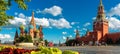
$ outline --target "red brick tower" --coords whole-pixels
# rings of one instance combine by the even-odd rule
[[[95,32],[99,32],[96,34],[100,34],[101,35],[97,35],[97,40],[102,39],[108,32],[108,22],[106,18],[105,19],[104,7],[102,3],[102,0],[100,0],[100,4],[98,8],[98,11],[97,16],[93,24],[93,31]]]

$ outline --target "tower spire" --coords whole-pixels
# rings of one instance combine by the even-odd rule
[[[33,28],[34,26],[34,32],[36,30],[36,26],[34,18],[34,10],[32,13],[32,18],[30,22],[30,24]]]
[[[76,39],[80,38],[79,30],[77,28],[76,33]]]
[[[102,0],[100,0],[100,6],[104,5],[102,4]]]
[[[32,13],[32,17],[34,20],[34,10]]]
[[[100,0],[100,5],[98,7],[98,11],[97,16],[95,21],[103,21],[107,22],[106,17],[105,19],[104,7],[102,3],[102,0]]]
[[[16,28],[16,30],[14,40],[15,42],[17,37],[18,39],[19,35],[18,37],[18,32]]]
[[[32,13],[32,18],[30,23],[33,24],[34,22],[34,10]]]

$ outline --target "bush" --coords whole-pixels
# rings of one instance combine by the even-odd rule
[[[33,42],[32,39],[33,38],[29,35],[25,35],[27,36],[20,36],[18,39],[20,40],[17,42]]]
[[[65,51],[64,50],[62,54],[79,54],[79,53],[74,51],[68,50]]]

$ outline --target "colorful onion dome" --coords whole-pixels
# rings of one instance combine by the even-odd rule
[[[42,25],[40,25],[38,29],[42,29]]]
[[[38,33],[39,31],[37,28],[36,32]]]
[[[31,30],[32,29],[35,27],[32,25],[29,26]]]
[[[19,28],[21,29],[25,29],[25,27],[22,23]]]

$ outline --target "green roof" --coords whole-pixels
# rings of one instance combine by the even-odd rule
[[[25,27],[22,23],[20,26],[20,29],[25,29]]]

